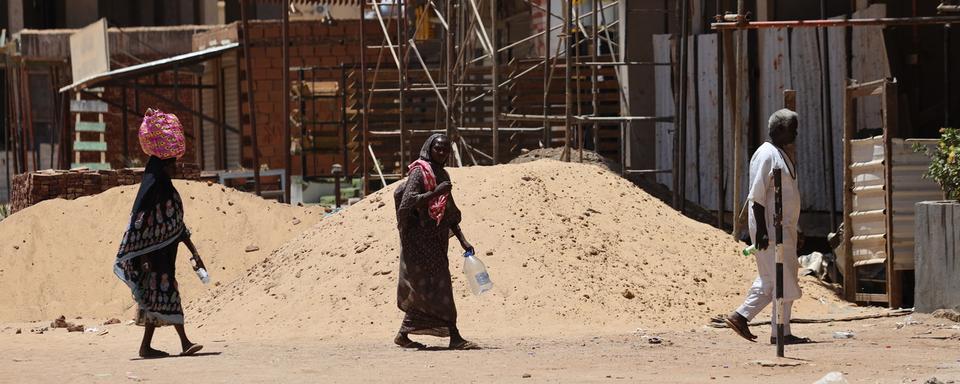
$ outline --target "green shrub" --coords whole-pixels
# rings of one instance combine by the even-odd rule
[[[915,143],[913,149],[917,152],[922,152],[931,157],[932,161],[930,167],[924,175],[925,178],[935,180],[941,187],[948,199],[956,200],[960,200],[960,129],[956,128],[941,128],[940,132],[941,136],[935,149],[931,149],[925,146]]]

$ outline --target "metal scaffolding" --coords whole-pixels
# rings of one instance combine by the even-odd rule
[[[563,15],[551,12],[552,0],[537,2],[525,0],[531,14],[538,12],[546,15],[544,29],[513,41],[503,34],[507,22],[502,14],[505,0],[456,0],[394,1],[373,0],[359,6],[361,15],[372,15],[380,27],[382,44],[369,46],[369,36],[361,35],[361,45],[377,51],[378,62],[361,64],[373,72],[360,77],[363,117],[361,121],[365,148],[370,156],[379,156],[370,144],[373,139],[399,138],[399,171],[390,176],[403,177],[410,146],[407,142],[413,135],[443,132],[451,137],[455,164],[496,164],[508,159],[504,144],[516,146],[519,140],[533,140],[543,147],[551,147],[555,143],[554,128],[562,128],[563,161],[571,161],[571,149],[578,149],[581,162],[587,139],[598,150],[600,124],[618,129],[620,173],[643,173],[651,170],[626,170],[626,142],[624,124],[633,121],[672,121],[673,117],[603,115],[598,97],[603,80],[613,78],[619,90],[621,67],[635,65],[671,65],[663,63],[625,61],[610,31],[619,21],[605,19],[604,11],[618,5],[619,1],[608,2],[592,1],[589,12],[577,6],[580,1],[562,0]],[[542,76],[543,96],[538,111],[518,111],[512,101],[506,104],[505,95],[515,95],[521,81],[538,80]],[[411,114],[422,115],[413,101],[436,97],[433,129],[411,129]],[[372,128],[370,119],[383,116],[384,108],[375,108],[374,96],[386,94],[395,101],[389,111],[397,120],[387,128]],[[421,29],[429,27],[423,22],[410,22],[415,7],[419,7],[420,15],[428,14],[436,17],[440,32],[429,40],[417,40],[410,36],[421,36]],[[541,56],[520,58],[517,48],[540,39],[545,44]],[[563,95],[551,91],[557,70],[564,72]],[[550,52],[552,35],[559,30],[560,43],[554,52]],[[437,54],[429,58],[424,46],[434,47]],[[364,182],[372,173],[364,165]],[[581,100],[581,89],[591,94]],[[563,97],[562,105],[550,99]],[[593,137],[584,137],[589,126]],[[564,20],[555,26],[554,19]]]

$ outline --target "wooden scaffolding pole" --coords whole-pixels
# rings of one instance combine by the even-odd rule
[[[245,64],[245,68],[247,88],[247,100],[249,108],[249,119],[251,127],[251,137],[253,157],[254,190],[256,195],[261,196],[259,152],[256,118],[252,64],[250,49],[250,31],[248,21],[248,6],[249,0],[240,0],[241,10],[241,19],[243,35],[242,40],[243,53]]]
[[[570,139],[572,124],[572,104],[573,100],[571,79],[572,75],[571,71],[572,63],[571,40],[570,38],[573,0],[569,0],[564,3],[566,8],[564,15],[563,38],[565,50],[565,127],[563,152],[561,156],[561,161],[570,161],[571,155]]]
[[[492,118],[491,122],[492,132],[492,151],[493,163],[497,164],[500,156],[499,139],[499,113],[500,109],[499,90],[499,61],[498,48],[499,44],[498,33],[498,23],[497,0],[490,0],[490,9],[491,25],[490,29],[491,59],[492,89]]]
[[[365,1],[358,2],[360,26],[360,45],[361,49],[360,62],[360,88],[361,128],[361,136],[362,146],[360,150],[361,154],[361,172],[363,196],[369,195],[369,168],[367,150],[369,144],[368,131],[368,114],[367,91],[366,75],[367,69],[366,60],[367,52],[364,20],[365,6]]]

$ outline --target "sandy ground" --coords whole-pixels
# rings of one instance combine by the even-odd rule
[[[463,214],[462,229],[491,274],[495,291],[479,300],[469,294],[463,276],[460,244],[453,240],[448,251],[460,326],[505,336],[531,335],[542,336],[560,335],[573,325],[598,329],[631,329],[637,327],[684,329],[705,323],[710,317],[731,311],[740,304],[756,273],[754,260],[740,255],[741,246],[724,232],[685,217],[627,181],[596,166],[543,160],[523,164],[450,169],[455,199]],[[364,335],[388,335],[397,328],[396,290],[399,249],[392,185],[310,228],[249,270],[245,276],[213,289],[187,305],[192,321],[221,330],[221,337],[256,334],[282,338],[296,335],[331,338]],[[813,315],[847,315],[863,311],[839,300],[831,290],[805,280],[805,297],[796,303],[798,313]],[[184,294],[196,298],[197,291]]]
[[[387,340],[362,337],[351,339],[248,339],[241,341],[211,337],[209,330],[193,330],[194,340],[206,344],[201,356],[142,360],[135,355],[141,331],[137,326],[117,325],[99,327],[109,331],[107,335],[68,333],[61,329],[39,335],[29,333],[30,324],[8,324],[0,328],[0,383],[92,383],[175,382],[236,383],[332,383],[409,382],[414,379],[424,382],[531,383],[535,382],[780,383],[812,383],[832,370],[842,372],[851,383],[923,383],[934,376],[943,382],[960,381],[960,345],[956,323],[923,315],[828,324],[794,325],[795,333],[815,338],[817,344],[787,347],[785,359],[776,359],[774,346],[746,342],[728,330],[703,327],[680,331],[635,330],[623,333],[571,334],[555,337],[505,337],[475,334],[473,338],[486,349],[473,351],[415,351],[396,348]],[[161,329],[154,345],[171,352],[179,347],[172,329]],[[831,338],[834,331],[853,331],[854,339],[839,340]],[[767,338],[767,327],[755,327],[753,332]],[[442,345],[443,339],[422,338],[430,345]],[[649,344],[650,335],[662,338],[662,344]],[[16,336],[12,327],[21,327],[24,333]],[[897,324],[909,321],[910,325],[897,329]]]
[[[0,222],[0,292],[6,292],[0,299],[0,321],[19,321],[48,320],[58,316],[119,317],[133,311],[130,290],[113,273],[112,267],[139,185],[112,188],[103,193],[74,200],[57,199],[45,201],[15,214]],[[176,180],[175,185],[183,198],[185,207],[185,221],[192,233],[192,238],[209,269],[213,284],[230,281],[242,274],[252,265],[269,255],[271,251],[324,218],[320,208],[294,207],[264,200],[253,195],[215,184]],[[181,244],[177,263],[179,283],[185,292],[201,292],[199,280],[192,272],[188,261],[189,251]],[[257,247],[256,251],[247,252],[248,247]]]
[[[558,161],[562,160],[563,148],[538,148],[524,153],[510,161],[510,164],[521,164],[546,159],[550,159]],[[588,150],[583,150],[583,161],[580,160],[580,151],[577,149],[571,149],[571,158],[573,162],[591,164],[596,165],[608,170],[612,168],[619,169],[616,165],[612,166],[607,159],[596,152]]]
[[[132,318],[130,293],[110,271],[135,188],[115,189],[94,197],[45,202],[0,222],[0,340],[0,383],[139,382],[398,382],[416,379],[427,382],[735,382],[810,383],[831,371],[844,371],[853,382],[882,383],[921,382],[933,376],[946,380],[960,378],[960,351],[953,322],[920,315],[824,325],[795,325],[795,333],[823,343],[788,348],[789,360],[776,361],[769,368],[753,362],[773,359],[774,347],[742,341],[729,330],[704,327],[711,317],[729,312],[741,302],[756,273],[754,260],[738,255],[742,246],[718,229],[686,218],[631,183],[597,166],[542,160],[523,164],[450,169],[456,200],[464,214],[463,230],[489,269],[495,290],[478,298],[469,294],[462,276],[459,244],[451,244],[448,254],[461,331],[487,349],[476,351],[406,351],[390,343],[403,315],[395,306],[399,248],[391,186],[336,214],[322,219],[319,212],[266,202],[248,194],[199,183],[177,184],[186,201],[186,220],[216,282],[203,287],[182,260],[178,270],[188,329],[194,340],[206,344],[203,356],[145,361],[135,358],[142,330],[124,324]],[[830,287],[804,277],[804,295],[794,306],[795,317],[829,318],[878,313],[882,309],[857,307],[838,299]],[[60,314],[91,329],[89,333],[68,333],[61,329],[33,333]],[[154,346],[173,352],[179,347],[173,329],[162,329]],[[832,339],[838,329],[856,333],[853,340]],[[119,318],[122,324],[100,326],[106,318]],[[767,327],[754,330],[766,340]],[[259,251],[245,252],[248,245],[259,245]],[[650,337],[662,338],[662,344],[650,344]],[[440,347],[445,340],[423,340]]]

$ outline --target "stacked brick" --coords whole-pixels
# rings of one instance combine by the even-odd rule
[[[111,188],[118,186],[137,184],[142,180],[143,168],[126,168],[117,170],[100,170],[76,169],[67,171],[59,170],[47,170],[38,172],[21,174],[13,177],[11,185],[11,211],[16,212],[29,207],[42,201],[59,198],[66,199],[71,199],[98,194]],[[198,165],[194,163],[177,163],[176,179],[198,180],[200,176],[200,170]]]

